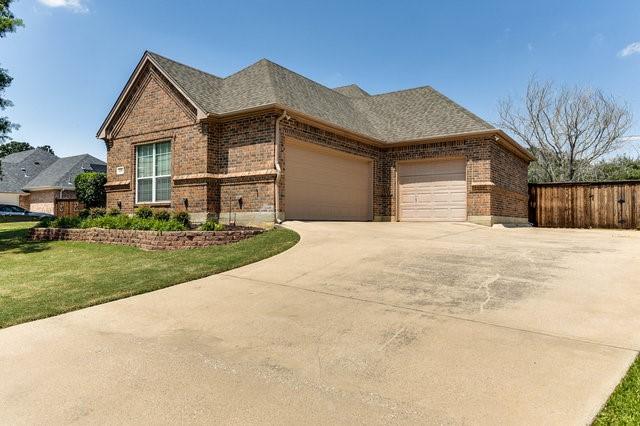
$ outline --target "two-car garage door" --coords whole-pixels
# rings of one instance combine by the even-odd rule
[[[372,161],[366,158],[344,154],[340,152],[310,144],[287,139],[285,146],[285,219],[290,220],[325,220],[366,221],[372,219]]]
[[[400,163],[398,169],[399,202],[398,203],[399,217],[400,221],[463,221],[467,220],[466,211],[467,195],[466,184],[465,161],[461,160],[435,160],[415,162]]]

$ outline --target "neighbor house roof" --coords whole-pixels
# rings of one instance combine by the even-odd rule
[[[75,156],[60,158],[27,183],[23,189],[29,191],[47,189],[75,189],[74,182],[76,176],[86,171],[102,172],[106,172],[106,163],[88,154],[84,154]]]
[[[31,180],[56,161],[58,157],[50,152],[40,149],[33,149],[11,154],[0,159],[1,166],[0,181],[0,192],[18,193],[21,192],[25,185]]]
[[[148,60],[159,69],[196,108],[200,118],[208,116],[223,116],[270,106],[279,107],[363,136],[381,144],[389,144],[476,133],[497,133],[508,139],[517,149],[529,155],[507,135],[429,86],[376,95],[371,95],[356,85],[345,86],[332,89],[265,59],[259,61],[229,76],[222,78],[177,62],[152,52],[146,52],[130,81],[99,131],[98,137],[106,137],[105,128],[123,99],[136,74]]]

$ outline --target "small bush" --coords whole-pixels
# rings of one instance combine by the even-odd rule
[[[105,216],[87,219],[82,222],[81,225],[82,228],[90,228],[97,227],[95,228],[116,229],[130,229],[130,220],[132,219],[127,216],[123,215],[118,215],[116,216]]]
[[[121,211],[117,208],[112,208],[108,210],[107,213],[108,216],[117,216],[121,215]]]
[[[181,212],[175,212],[173,216],[174,220],[180,223],[187,228],[191,227],[190,226],[190,216],[188,212],[184,211],[179,211]]]
[[[90,215],[90,210],[86,208],[84,209],[83,209],[79,212],[79,216],[81,219],[85,219],[89,217]]]
[[[159,221],[168,221],[171,219],[171,215],[169,211],[165,210],[158,210],[154,212],[153,218]]]
[[[212,219],[208,219],[207,221],[200,226],[200,229],[204,231],[220,231],[224,229],[224,225],[223,225]]]
[[[45,228],[49,228],[54,219],[52,218],[44,218],[40,220],[36,226],[36,227]]]
[[[91,208],[90,211],[89,217],[92,218],[102,217],[106,215],[106,209],[102,208]]]
[[[141,208],[136,209],[135,213],[136,217],[144,219],[148,219],[153,217],[153,210],[150,208],[146,206],[139,207]]]
[[[79,228],[81,225],[83,220],[78,217],[59,217],[54,219],[49,223],[49,227],[58,228]]]
[[[81,223],[81,227],[86,228],[125,229],[123,230],[144,230],[167,231],[183,231],[187,228],[182,224],[174,220],[169,220],[165,221],[152,218],[147,218],[131,217],[124,215],[106,216],[93,219],[87,219]]]

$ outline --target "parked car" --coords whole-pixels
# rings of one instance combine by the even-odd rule
[[[32,212],[22,208],[14,205],[4,204],[0,204],[0,222],[27,221],[36,221],[41,220],[47,218],[55,218],[55,216],[47,213],[36,212]]]

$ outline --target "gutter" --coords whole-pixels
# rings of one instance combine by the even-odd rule
[[[281,171],[280,160],[279,155],[281,146],[280,123],[281,119],[290,119],[289,115],[288,115],[286,110],[283,110],[282,114],[276,119],[275,124],[275,138],[274,161],[274,167],[276,171],[276,176],[274,182],[274,222],[279,224],[283,222],[279,217],[280,204],[279,201],[279,185],[281,178]]]
[[[23,191],[29,192],[47,190],[58,190],[62,191],[67,190],[72,190],[75,188],[67,188],[60,186],[43,186],[41,187],[27,187],[23,188]]]

